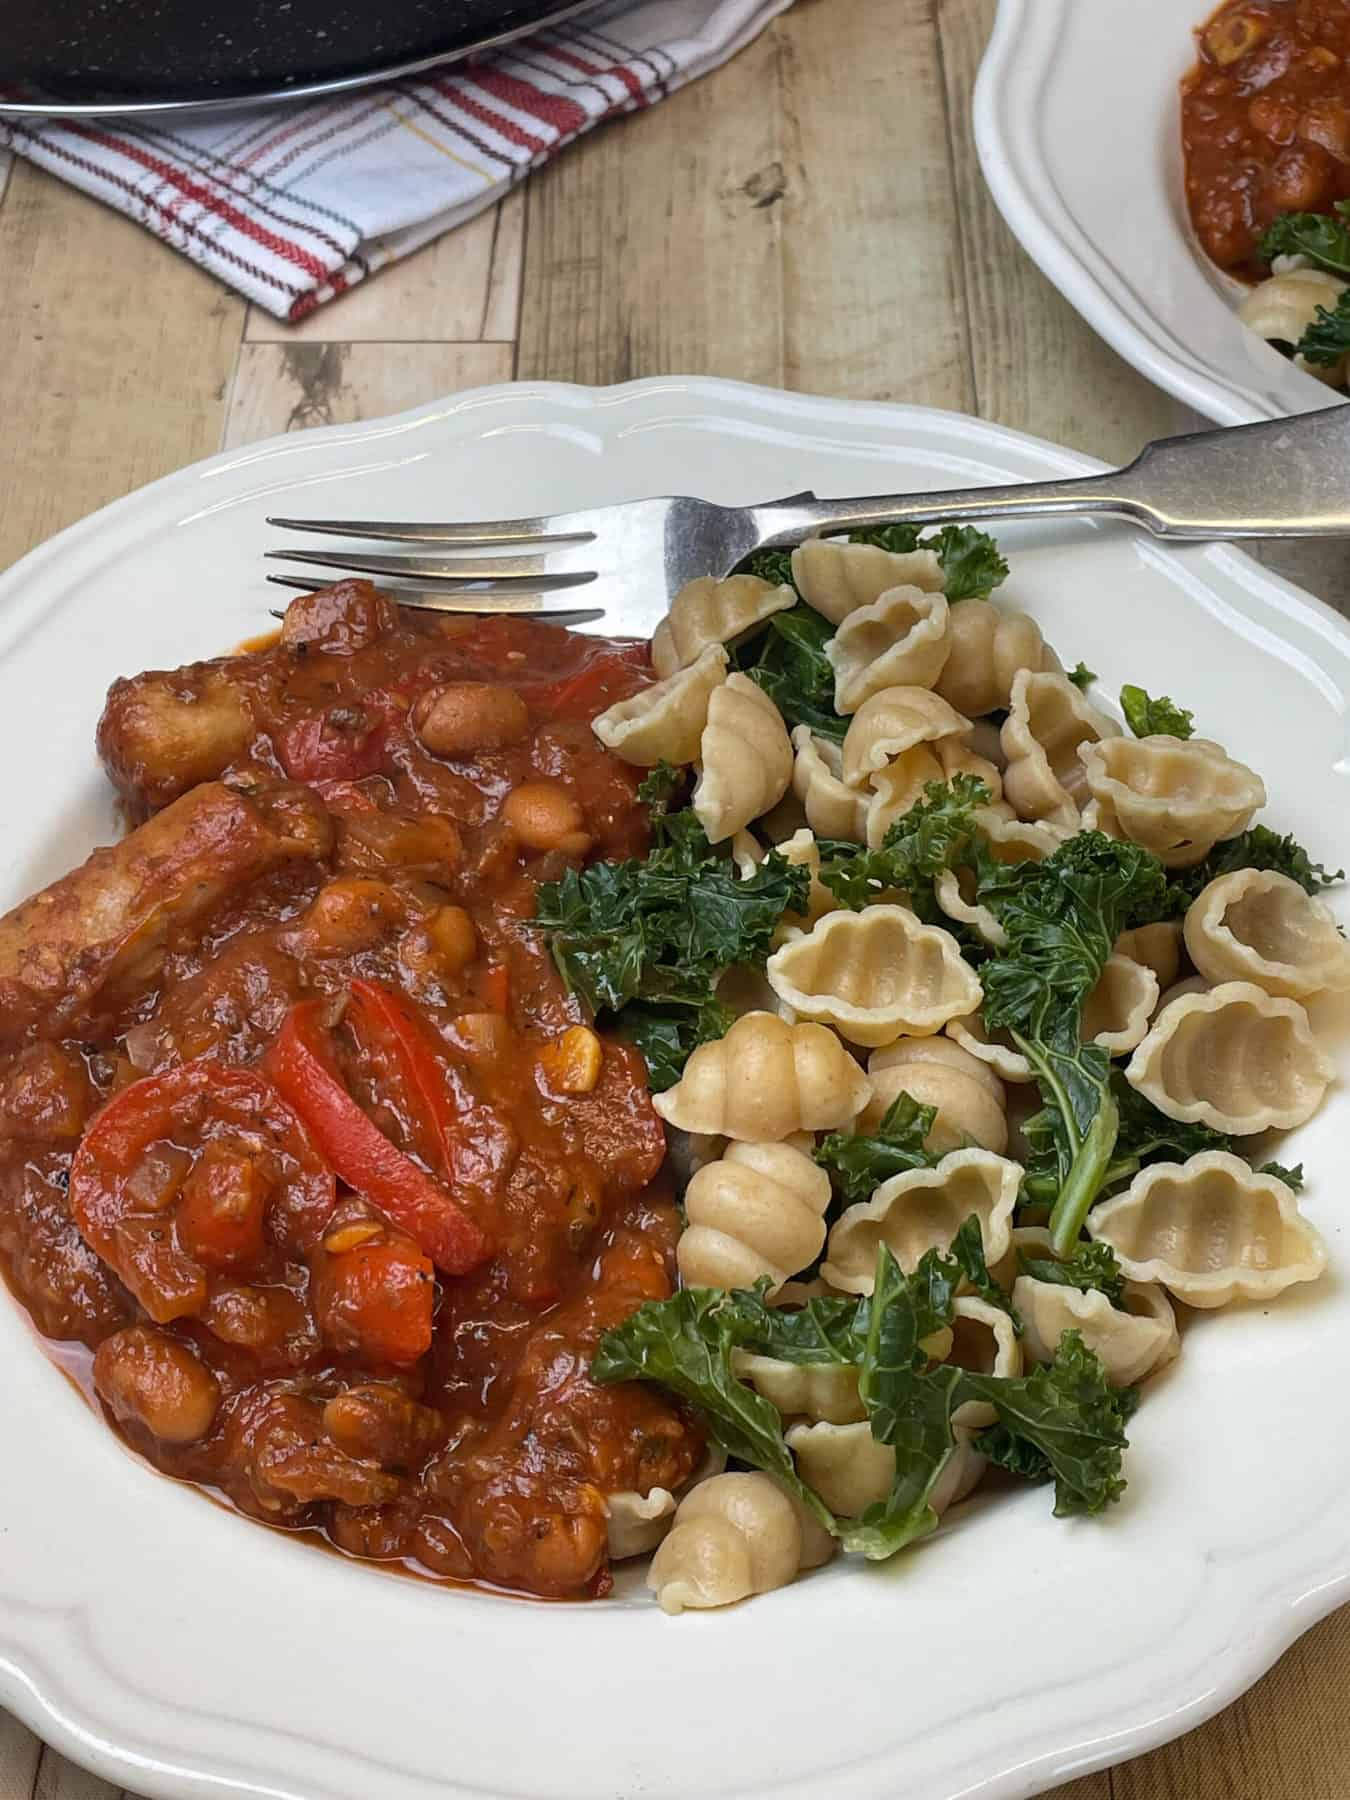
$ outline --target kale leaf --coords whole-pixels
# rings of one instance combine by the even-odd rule
[[[831,1173],[835,1189],[846,1205],[867,1200],[878,1185],[900,1172],[933,1166],[941,1158],[923,1147],[935,1120],[937,1108],[920,1104],[902,1091],[889,1108],[873,1134],[832,1133],[813,1151],[815,1161]]]
[[[773,616],[756,661],[745,670],[774,702],[788,727],[807,725],[817,735],[841,744],[850,722],[836,712],[834,705],[834,671],[826,656],[825,647],[835,628],[820,614],[803,602]]]
[[[1071,1286],[1085,1292],[1096,1291],[1104,1293],[1113,1306],[1118,1305],[1123,1295],[1125,1279],[1110,1245],[1102,1242],[1080,1242],[1068,1259],[1061,1261],[1050,1258],[1037,1258],[1018,1251],[1019,1272],[1032,1279],[1051,1284]]]
[[[1194,730],[1193,714],[1177,705],[1165,695],[1154,699],[1141,687],[1128,684],[1121,687],[1120,700],[1126,721],[1135,737],[1140,738],[1164,733],[1183,739],[1191,738]]]
[[[636,793],[637,800],[651,807],[653,817],[663,815],[670,810],[671,802],[682,788],[685,780],[684,770],[662,759],[649,770],[638,786]]]
[[[1218,843],[1204,860],[1191,868],[1172,871],[1170,889],[1173,910],[1181,913],[1208,883],[1222,875],[1244,869],[1275,870],[1294,880],[1311,895],[1345,878],[1344,869],[1330,872],[1320,863],[1314,863],[1305,849],[1291,836],[1281,836],[1268,826],[1257,825],[1235,837]]]
[[[901,554],[911,553],[920,547],[921,526],[914,524],[895,523],[881,526],[857,528],[848,534],[848,542],[874,545],[890,553]]]
[[[1305,1183],[1304,1169],[1302,1163],[1289,1167],[1273,1161],[1261,1166],[1259,1173],[1272,1177],[1283,1182],[1297,1195],[1303,1190]]]
[[[1105,1050],[1080,1040],[1081,1012],[1121,931],[1156,912],[1166,898],[1167,880],[1159,860],[1137,845],[1116,842],[1099,832],[1080,832],[1040,864],[1011,865],[1017,879],[981,885],[979,898],[994,911],[1007,936],[1007,946],[983,967],[984,1023],[991,1029],[1008,1029],[1035,1072],[1043,1103],[1040,1138],[1032,1143],[1051,1161],[1058,1187],[1050,1222],[1057,1254],[1069,1255],[1109,1167],[1119,1128],[1119,1110],[1111,1089],[1111,1064]]]
[[[1314,321],[1306,327],[1295,348],[1295,353],[1313,365],[1332,366],[1340,362],[1350,348],[1350,288],[1338,297],[1333,309],[1317,306]]]
[[[653,806],[656,844],[647,860],[594,863],[539,888],[535,924],[549,935],[553,957],[570,991],[584,999],[594,1013],[615,1014],[646,1057],[654,1088],[675,1082],[691,1049],[723,1034],[732,1021],[713,995],[716,979],[732,963],[763,963],[783,912],[805,909],[810,872],[772,852],[747,880],[740,878],[728,854],[713,849],[691,811],[663,814]]]
[[[976,528],[965,526],[944,526],[925,536],[921,534],[921,527],[907,523],[856,529],[848,534],[850,542],[874,544],[892,553],[906,553],[922,548],[936,552],[943,569],[945,596],[952,601],[973,597],[985,597],[1007,578],[1008,566],[993,538]]]
[[[944,870],[977,862],[981,838],[975,812],[991,801],[990,789],[976,777],[961,772],[949,782],[929,781],[922,800],[891,824],[879,849],[871,850],[827,839],[821,843],[820,880],[842,905],[859,911],[887,892],[902,892],[917,915],[931,922],[940,916],[933,890],[934,879]]]
[[[738,572],[752,575],[775,586],[793,585],[791,565],[792,552],[790,548],[767,548],[752,552],[741,564]]]
[[[1334,216],[1315,212],[1290,212],[1276,219],[1267,229],[1262,238],[1258,253],[1262,260],[1272,263],[1278,256],[1295,255],[1305,257],[1316,266],[1350,280],[1350,232],[1346,222],[1350,217],[1350,203],[1341,200],[1335,204]]]
[[[1081,690],[1085,690],[1098,679],[1096,672],[1091,670],[1080,660],[1072,671],[1068,673],[1067,679]]]

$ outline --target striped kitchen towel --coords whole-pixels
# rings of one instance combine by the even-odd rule
[[[479,212],[570,141],[612,115],[644,108],[720,64],[747,43],[792,0],[639,0],[638,4],[610,4],[517,41],[480,59],[325,100],[196,117],[34,122],[0,119],[0,143],[130,216],[267,310],[292,322]]]

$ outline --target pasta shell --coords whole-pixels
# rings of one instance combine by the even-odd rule
[[[1083,1008],[1081,1034],[1083,1041],[1096,1044],[1112,1056],[1122,1055],[1134,1049],[1146,1035],[1159,998],[1159,982],[1152,968],[1114,952],[1107,960],[1098,979]]]
[[[722,645],[711,645],[688,667],[610,707],[593,721],[593,729],[600,742],[626,762],[638,766],[652,766],[663,760],[676,764],[692,763],[698,755],[712,692],[725,681],[729,657]]]
[[[970,730],[970,721],[928,689],[914,686],[895,686],[873,694],[859,707],[849,726],[843,744],[841,774],[845,784],[856,787],[866,784],[874,773],[919,744],[931,743],[950,735],[962,736]]]
[[[990,807],[977,808],[974,815],[988,841],[989,849],[994,860],[1001,863],[1013,863],[1031,860],[1042,861],[1055,852],[1071,833],[1067,829],[1042,822],[1029,822],[1013,818],[1003,819]]]
[[[1295,1001],[1271,997],[1253,984],[1231,981],[1205,992],[1181,995],[1164,1006],[1125,1069],[1126,1080],[1169,1117],[1235,1135],[1246,1135],[1273,1128],[1289,1129],[1306,1121],[1316,1111],[1333,1076],[1331,1065],[1313,1040],[1305,1010]]]
[[[978,977],[963,960],[955,940],[941,928],[923,925],[907,907],[875,904],[858,912],[838,911],[819,920],[810,932],[777,950],[767,959],[766,974],[778,998],[802,1017],[834,1025],[849,1041],[870,1047],[890,1043],[903,1034],[922,1036],[938,1032],[948,1019],[972,1011],[983,999]]]
[[[814,737],[807,725],[794,727],[790,737],[795,754],[791,789],[802,805],[810,829],[821,837],[863,843],[866,837],[869,797],[846,785],[841,778],[842,758],[840,748],[827,740]]]
[[[1165,921],[1134,928],[1121,934],[1115,942],[1114,953],[1150,968],[1156,977],[1160,991],[1168,988],[1177,980],[1180,969],[1182,929],[1178,921]]]
[[[880,848],[891,825],[911,811],[923,798],[927,783],[944,780],[942,766],[931,745],[917,744],[871,775],[872,796],[866,804],[865,837],[869,848]]]
[[[792,777],[793,755],[785,725],[773,701],[750,678],[735,672],[711,692],[699,753],[701,767],[691,804],[711,843],[718,843],[738,832],[781,799]]]
[[[1022,819],[1043,820],[1073,830],[1078,828],[1081,804],[1087,795],[1087,780],[1078,747],[1117,736],[1120,727],[1090,706],[1078,688],[1060,672],[1033,673],[1025,668],[1012,679],[1008,716],[1002,725],[1002,743],[1007,759],[1003,794]]]
[[[972,717],[1008,709],[1013,680],[1020,671],[1047,672],[1060,670],[1059,658],[1044,642],[1039,626],[1027,614],[1002,608],[989,600],[972,598],[952,603],[949,615],[949,657],[935,685],[938,693],[960,712]]]
[[[839,902],[831,891],[820,881],[820,851],[815,837],[809,828],[801,828],[786,840],[775,845],[776,852],[792,866],[807,866],[811,872],[806,913],[784,913],[784,921],[808,928],[826,914],[839,909]]]
[[[1007,1146],[1006,1102],[1002,1084],[993,1069],[947,1036],[906,1038],[874,1052],[867,1063],[872,1095],[855,1125],[859,1132],[873,1132],[902,1092],[919,1104],[938,1108],[924,1148],[941,1154],[973,1143],[1002,1156]]]
[[[729,645],[777,613],[795,605],[797,596],[789,583],[775,586],[752,575],[740,574],[721,580],[703,576],[686,583],[675,596],[666,618],[658,625],[651,639],[651,661],[658,676],[664,679],[695,662],[706,648],[715,644]]]
[[[1125,1308],[1116,1308],[1101,1291],[1088,1291],[1019,1275],[1012,1286],[1012,1302],[1023,1324],[1022,1342],[1026,1357],[1034,1363],[1051,1364],[1064,1331],[1078,1330],[1086,1347],[1100,1358],[1108,1382],[1115,1386],[1131,1386],[1177,1355],[1180,1343],[1175,1316],[1164,1291],[1154,1283],[1127,1283],[1124,1295]]]
[[[996,949],[1005,948],[1008,941],[1006,931],[988,908],[974,901],[975,876],[973,871],[964,868],[960,870],[946,869],[940,871],[935,882],[935,895],[939,906],[946,916],[971,927],[986,945]]]
[[[884,1240],[905,1272],[912,1273],[928,1249],[945,1251],[965,1220],[973,1214],[979,1218],[986,1262],[992,1266],[1007,1253],[1021,1173],[1019,1166],[987,1151],[976,1148],[950,1152],[935,1168],[906,1171],[883,1183],[868,1201],[847,1208],[830,1231],[822,1276],[836,1288],[853,1294],[872,1293],[878,1245]]]
[[[1199,860],[1219,841],[1243,831],[1266,800],[1265,784],[1251,769],[1227,756],[1220,745],[1206,739],[1183,739],[1161,734],[1139,739],[1118,736],[1102,743],[1083,742],[1080,750],[1087,786],[1104,816],[1109,813],[1126,837],[1155,853],[1167,866],[1181,866]]]
[[[788,1024],[768,1012],[751,1012],[738,1019],[723,1039],[697,1047],[689,1059],[680,1082],[652,1099],[660,1117],[684,1131],[719,1134],[747,1142],[776,1143],[797,1131],[837,1130],[851,1123],[868,1098],[867,1079],[835,1035],[817,1023]]]
[[[676,1492],[660,1487],[653,1488],[646,1496],[634,1490],[618,1491],[607,1495],[608,1529],[608,1553],[612,1561],[626,1560],[651,1553],[666,1535],[681,1497],[701,1481],[724,1471],[726,1454],[711,1445],[689,1481]]]
[[[949,1021],[943,1030],[957,1045],[990,1068],[1002,1081],[1016,1084],[1029,1083],[1035,1079],[1028,1060],[1019,1052],[1006,1032],[989,1033],[980,1014],[975,1012]]]
[[[1158,1282],[1188,1304],[1202,1308],[1220,1307],[1235,1298],[1269,1299],[1294,1283],[1316,1279],[1326,1268],[1327,1254],[1320,1236],[1298,1210],[1287,1184],[1254,1171],[1236,1156],[1211,1150],[1178,1163],[1154,1163],[1139,1173],[1125,1192],[1097,1206],[1089,1216],[1088,1229],[1094,1239],[1110,1244],[1124,1273],[1139,1282]]]
[[[847,615],[824,651],[835,673],[835,709],[842,715],[852,714],[873,693],[898,685],[931,687],[946,660],[948,604],[943,594],[900,585]]]
[[[876,545],[848,543],[845,539],[809,539],[792,552],[793,581],[807,603],[837,626],[856,609],[870,605],[889,589],[908,585],[930,593],[941,592],[945,580],[937,554],[926,549],[905,553],[888,552]]]
[[[800,1364],[742,1351],[733,1352],[733,1371],[739,1378],[748,1382],[783,1415],[841,1424],[865,1419],[866,1413],[858,1391],[858,1369],[852,1365]]]
[[[792,1426],[785,1439],[795,1458],[799,1474],[817,1492],[828,1507],[840,1517],[859,1517],[871,1506],[887,1499],[895,1479],[895,1449],[874,1439],[869,1424],[820,1422]],[[987,1468],[987,1459],[973,1449],[969,1433],[957,1430],[956,1445],[928,1498],[932,1511],[939,1516],[970,1494]]]
[[[1347,284],[1325,271],[1304,267],[1281,270],[1253,288],[1238,311],[1242,322],[1269,342],[1296,347],[1305,330],[1316,321],[1318,307],[1333,311]],[[1345,358],[1330,366],[1309,364],[1301,357],[1294,358],[1298,366],[1323,381],[1339,386],[1343,379]]]
[[[1340,935],[1333,914],[1288,877],[1277,872],[1246,869],[1223,876],[1208,884],[1189,908],[1184,921],[1185,945],[1197,969],[1211,982],[1245,980],[1276,996],[1301,999],[1323,991],[1343,992],[1350,987],[1350,944]]]
[[[675,1615],[686,1609],[716,1608],[788,1584],[800,1570],[827,1559],[834,1547],[828,1533],[768,1476],[760,1473],[721,1474],[697,1485],[679,1505],[672,1528],[652,1559],[647,1579],[665,1613]]]
[[[682,1281],[686,1287],[747,1288],[766,1275],[776,1291],[789,1277],[816,1260],[825,1238],[824,1217],[831,1195],[829,1175],[804,1151],[784,1143],[734,1143],[717,1162],[705,1164],[691,1178],[683,1198],[688,1226],[678,1241],[676,1256]]]
[[[953,1308],[953,1341],[945,1360],[977,1373],[1007,1378],[1020,1376],[1023,1365],[1023,1351],[1012,1319],[1006,1311],[976,1296],[967,1295],[956,1299]],[[995,1423],[998,1416],[992,1403],[971,1399],[958,1407],[952,1415],[953,1423],[968,1430],[981,1430]]]

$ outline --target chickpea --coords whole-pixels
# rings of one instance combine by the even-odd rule
[[[449,973],[458,973],[474,959],[478,951],[477,933],[471,916],[462,906],[444,904],[427,915],[424,926],[431,944],[438,955],[442,965]]]
[[[561,1035],[542,1046],[538,1054],[538,1061],[548,1083],[557,1092],[565,1094],[585,1094],[594,1090],[601,1072],[603,1056],[602,1046],[595,1032],[588,1027],[577,1025],[568,1028]]]
[[[1328,196],[1331,183],[1331,159],[1320,145],[1292,145],[1277,156],[1268,171],[1265,184],[1267,196],[1273,206],[1282,211],[1317,210]]]
[[[1202,34],[1205,49],[1219,66],[1230,66],[1258,46],[1269,33],[1269,24],[1256,14],[1224,14],[1210,23]]]
[[[204,1438],[212,1428],[220,1398],[218,1382],[188,1345],[159,1330],[138,1326],[116,1332],[101,1344],[95,1357],[93,1371],[96,1388],[119,1422],[135,1421],[164,1443],[189,1444]]]
[[[584,829],[584,816],[578,803],[566,789],[554,782],[540,781],[522,784],[508,796],[501,810],[501,818],[511,829],[520,843],[530,849],[541,851],[558,850],[570,855],[581,855],[590,847],[592,839]]]
[[[1350,110],[1343,104],[1328,97],[1311,101],[1300,116],[1298,122],[1298,135],[1305,143],[1318,146],[1334,159],[1342,163],[1350,161]]]
[[[404,907],[399,895],[387,883],[367,877],[341,877],[322,887],[302,917],[298,934],[306,950],[315,955],[342,955],[373,948],[403,921]]]
[[[464,758],[483,750],[496,750],[522,739],[529,727],[528,710],[519,696],[509,688],[492,683],[460,682],[433,687],[419,698],[412,712],[412,727],[428,750],[447,758]]]
[[[1292,142],[1298,128],[1299,114],[1294,104],[1287,99],[1264,93],[1254,97],[1248,104],[1248,119],[1254,129],[1277,144],[1286,145]]]

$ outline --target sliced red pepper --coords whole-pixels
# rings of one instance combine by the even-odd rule
[[[324,1000],[304,1001],[290,1010],[265,1062],[273,1082],[305,1121],[338,1175],[411,1235],[439,1268],[450,1274],[463,1274],[483,1263],[491,1253],[488,1240],[445,1189],[403,1154],[372,1122],[348,1092],[339,1075],[323,1023]]]
[[[277,1090],[255,1070],[230,1067],[203,1056],[164,1073],[136,1080],[115,1095],[89,1125],[72,1163],[69,1193],[73,1215],[85,1239],[117,1274],[156,1323],[200,1313],[208,1299],[207,1264],[232,1267],[250,1263],[262,1240],[251,1219],[246,1238],[227,1241],[204,1224],[212,1143],[239,1137],[250,1143],[263,1137],[280,1173],[265,1200],[276,1243],[292,1253],[303,1253],[322,1229],[336,1204],[335,1182],[300,1119]],[[158,1195],[133,1183],[151,1147],[162,1141],[193,1152],[193,1163]]]
[[[571,675],[558,680],[518,683],[518,692],[531,708],[549,718],[562,719],[590,719],[609,706],[638,692],[653,681],[648,645],[641,640],[621,648],[611,647]]]
[[[448,1178],[454,1169],[453,1133],[458,1113],[448,1071],[429,1027],[402,996],[379,983],[355,978],[350,984],[352,1003],[346,1016],[362,1048],[382,1054],[393,1065],[409,1102],[408,1123],[415,1133],[414,1149]]]

